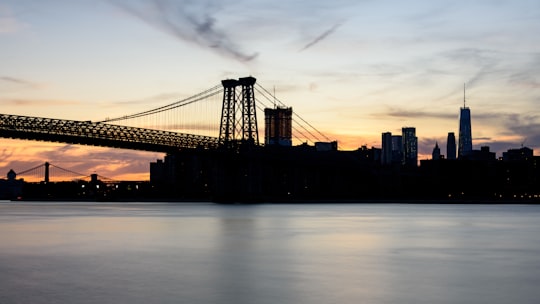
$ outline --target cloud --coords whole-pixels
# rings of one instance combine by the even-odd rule
[[[509,84],[527,88],[534,89],[540,89],[540,80],[537,79],[536,73],[532,73],[528,71],[522,71],[513,74],[509,76],[509,81],[508,79]]]
[[[532,147],[536,148],[540,148],[540,116],[536,115],[526,114],[511,114],[513,115],[508,115],[506,119],[502,121],[509,134],[512,134],[520,138],[522,142],[524,142]]]
[[[0,34],[8,34],[15,33],[26,27],[26,25],[18,20],[12,13],[10,9],[4,6],[0,5]]]
[[[456,114],[454,113],[441,112],[437,112],[421,110],[415,110],[403,108],[388,107],[386,111],[372,114],[376,118],[426,118],[451,119],[456,119]]]
[[[5,82],[12,83],[12,84],[27,85],[34,85],[30,82],[22,79],[6,76],[1,76],[0,79],[1,80]]]
[[[47,107],[56,106],[75,105],[79,105],[82,103],[78,101],[60,100],[49,100],[27,99],[14,98],[10,99],[0,99],[0,103],[5,106],[31,107]]]
[[[242,51],[239,45],[233,41],[226,32],[216,27],[217,20],[215,12],[218,2],[198,1],[194,1],[184,0],[180,1],[164,0],[153,0],[142,3],[138,1],[132,1],[110,0],[111,3],[153,27],[169,34],[176,38],[216,52],[221,55],[243,62],[247,62],[254,59],[259,55],[255,53],[250,54]]]
[[[330,28],[325,31],[314,39],[308,43],[301,49],[299,50],[300,52],[304,51],[308,49],[325,39],[336,31],[342,24],[341,22],[335,24]]]
[[[35,82],[20,78],[16,77],[8,76],[0,76],[0,87],[3,91],[7,90],[30,89],[38,89],[42,87],[43,87],[43,85]]]
[[[143,105],[154,104],[169,104],[188,96],[178,97],[181,95],[178,93],[163,93],[137,99],[127,100],[113,101],[107,102],[102,104],[103,107],[119,107],[124,108],[127,106],[139,105],[139,104]]]
[[[520,66],[519,69],[508,76],[508,83],[511,85],[520,87],[530,89],[536,90],[540,88],[540,78],[538,75],[538,70],[540,70],[540,53],[536,53],[526,56],[521,56],[526,59],[524,66]]]

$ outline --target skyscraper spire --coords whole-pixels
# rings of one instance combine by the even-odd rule
[[[465,92],[466,87],[464,82],[464,94],[463,98],[464,106],[460,110],[459,132],[458,153],[458,158],[461,159],[472,151],[472,145],[471,118],[470,109],[466,107],[466,90]]]
[[[438,143],[436,140],[436,144],[433,150],[432,155],[432,159],[435,160],[441,159],[440,149],[438,145]]]
[[[464,83],[464,97],[463,95],[464,109],[466,106],[466,90],[465,92],[466,88],[466,83]]]

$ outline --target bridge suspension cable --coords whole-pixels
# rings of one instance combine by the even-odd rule
[[[108,118],[104,120],[98,122],[106,123],[136,118],[155,114],[174,109],[188,105],[221,93],[221,87],[222,86],[218,85],[211,88],[200,93],[176,102],[163,106],[154,109],[114,118]]]
[[[220,146],[221,129],[223,102],[221,96],[224,90],[222,83],[195,95],[169,104],[152,109],[95,122],[89,121],[79,121],[5,114],[0,114],[0,137],[26,139],[130,149],[170,153],[186,148],[196,148],[211,149]],[[245,125],[256,126],[256,112],[264,111],[264,107],[273,108],[277,102],[281,106],[288,107],[260,84],[256,84],[253,77],[252,89],[247,86],[249,90],[239,92],[234,89],[230,92],[234,95],[233,100],[243,100],[245,92],[258,92],[251,98],[257,101],[248,114],[242,112],[244,107],[237,106],[228,109],[229,115],[235,114],[234,123],[236,133],[243,134]],[[299,115],[293,111],[293,138],[302,142],[310,141],[315,142],[323,140],[330,141],[330,139]],[[258,137],[258,131],[256,127],[249,127],[249,136]],[[235,115],[238,111],[242,115]]]
[[[27,176],[33,179],[42,181],[46,181],[50,178],[57,181],[62,180],[66,180],[66,178],[70,180],[76,180],[80,179],[82,180],[91,178],[93,174],[86,174],[74,171],[75,170],[68,169],[46,162],[46,163],[38,165],[29,169],[24,170],[19,172],[16,172],[17,176]],[[100,175],[95,174],[100,180],[113,181],[113,179]],[[48,167],[50,167],[50,173],[48,168]]]
[[[222,85],[217,85],[213,87],[193,96],[153,109],[113,118],[107,118],[99,123],[106,123],[132,120],[158,114],[176,109],[199,102],[206,100],[223,92]],[[293,137],[300,141],[311,141],[313,142],[327,140],[325,141],[332,141],[297,113],[293,111],[293,119],[294,123],[292,126],[293,134],[298,134]],[[282,101],[277,98],[260,84],[256,83],[255,89],[257,93],[256,99],[257,103],[257,109],[264,114],[264,108],[271,108],[276,101],[282,106],[287,107]],[[178,129],[182,130],[186,128],[185,117],[175,119],[165,118],[155,120],[161,120],[172,121],[166,126],[162,125],[161,128]],[[198,124],[200,129],[212,129],[212,126],[202,127]],[[217,106],[220,105],[216,99]],[[207,130],[210,131],[218,131],[216,130]],[[216,113],[220,110],[216,109]],[[259,117],[263,117],[261,114]]]
[[[220,84],[187,98],[152,109],[112,118],[108,118],[98,123],[116,123],[127,126],[134,127],[138,127],[146,129],[163,130],[182,133],[197,134],[212,137],[217,136],[219,131],[220,97],[222,92]]]
[[[319,136],[323,137],[327,141],[332,141],[330,139],[308,122],[298,114],[293,111],[293,116],[299,119],[292,119],[303,131],[299,130],[293,126],[293,130],[298,133],[305,137],[306,139],[311,140],[316,139],[313,141],[321,141]],[[256,84],[257,87],[256,90],[259,94],[258,96],[262,96],[268,101],[272,103],[276,101],[282,106],[287,107],[283,102],[275,97],[275,94],[270,93],[269,91],[259,84]],[[303,133],[304,131],[308,133],[312,138],[306,137]],[[262,101],[259,99],[257,100],[263,103],[264,107],[271,108]],[[318,133],[320,135],[318,136],[312,133]]]
[[[40,164],[40,165],[25,170],[20,172],[16,172],[17,175],[24,175],[35,171],[44,167],[44,164]]]

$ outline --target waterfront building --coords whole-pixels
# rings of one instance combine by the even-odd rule
[[[338,143],[337,141],[334,141],[330,142],[315,142],[315,150],[318,151],[337,151],[338,149]]]
[[[432,158],[433,160],[437,160],[441,159],[440,149],[437,142],[436,143],[436,144],[432,152]]]
[[[460,159],[472,152],[472,139],[471,116],[470,109],[466,107],[465,90],[465,85],[464,88],[464,106],[460,108],[459,125],[459,137],[458,154],[458,158]]]
[[[393,157],[392,159],[393,153],[392,136],[392,132],[384,132],[386,133],[382,133],[382,145],[381,160],[381,164],[384,165],[388,165],[392,163]]]
[[[502,157],[503,161],[529,161],[533,159],[533,150],[527,147],[523,147],[519,149],[510,149],[507,151],[502,153]]]
[[[456,158],[456,143],[455,136],[454,132],[449,132],[448,135],[447,140],[447,144],[446,148],[447,152],[446,154],[446,158],[450,160],[455,160]]]
[[[403,165],[410,166],[417,166],[418,154],[418,140],[416,136],[414,127],[403,127],[402,130],[403,152]]]
[[[482,146],[480,150],[472,150],[462,156],[462,159],[466,160],[481,161],[495,161],[496,159],[496,154],[495,152],[491,152],[489,146]]]
[[[292,107],[286,108],[278,107],[273,109],[267,107],[264,111],[265,115],[265,145],[292,146]]]
[[[401,164],[403,161],[403,139],[401,135],[393,135],[392,138],[392,163],[397,164]]]
[[[23,183],[24,183],[22,179],[17,179],[17,175],[14,170],[11,169],[7,174],[7,179],[0,179],[0,199],[4,200],[8,200],[18,199],[22,195]]]

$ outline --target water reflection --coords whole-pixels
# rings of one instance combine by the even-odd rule
[[[540,206],[490,206],[360,205],[246,205],[174,204],[58,204],[0,203],[0,303],[44,303],[59,302],[82,303],[179,303],[452,303],[535,303],[540,295],[537,285],[540,280],[540,235]]]

